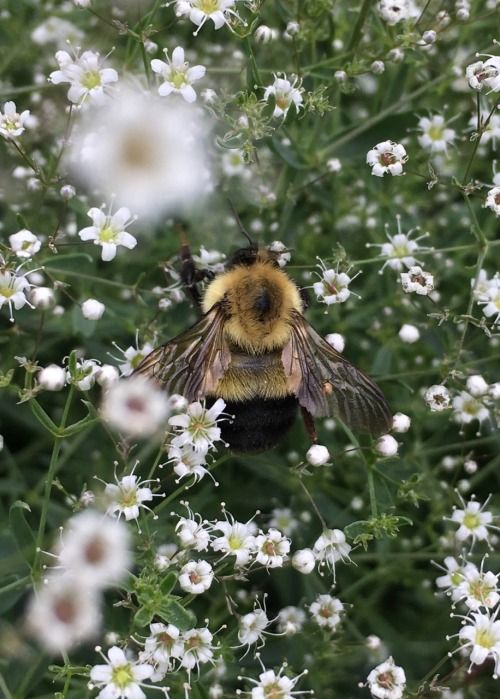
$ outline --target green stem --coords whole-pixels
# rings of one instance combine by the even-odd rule
[[[18,579],[0,588],[0,596],[2,595],[29,584],[30,580],[30,576],[25,576]]]
[[[375,490],[374,477],[372,468],[368,466],[368,484],[370,505],[371,513],[372,517],[376,518],[378,515],[378,511]]]
[[[350,39],[347,48],[348,53],[354,53],[362,37],[362,32],[363,26],[365,22],[369,11],[371,7],[374,4],[374,0],[364,0],[362,5],[355,25]]]

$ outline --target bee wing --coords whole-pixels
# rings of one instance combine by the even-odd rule
[[[388,431],[392,423],[391,411],[381,390],[372,380],[333,349],[312,327],[301,314],[295,313],[291,323],[291,339],[282,351],[282,360],[289,387],[296,396],[300,404],[316,417],[337,416],[349,427],[355,430],[364,431],[377,435]]]
[[[146,376],[157,382],[171,394],[178,393],[182,395],[189,401],[199,400],[215,389],[219,380],[223,375],[230,362],[231,355],[223,336],[225,314],[220,304],[216,304],[193,326],[170,341],[154,350],[140,363],[134,373]]]

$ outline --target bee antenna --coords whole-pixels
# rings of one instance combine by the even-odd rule
[[[237,211],[232,202],[228,197],[228,202],[234,217],[241,232],[249,242],[251,248],[257,249],[258,246],[256,242],[252,239],[247,231],[243,225]]]

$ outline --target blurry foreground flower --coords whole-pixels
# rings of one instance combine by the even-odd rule
[[[21,135],[25,131],[30,114],[30,110],[25,110],[19,114],[17,111],[16,104],[12,101],[7,101],[3,107],[3,112],[0,110],[0,134],[7,139],[13,139]]]
[[[0,271],[0,310],[5,304],[8,305],[10,315],[9,318],[12,323],[14,320],[13,313],[13,309],[18,310],[27,304],[32,307],[27,298],[26,293],[30,288],[30,284],[25,276],[17,274],[8,270]]]
[[[101,417],[117,430],[133,438],[144,438],[157,432],[166,421],[169,413],[169,404],[167,395],[152,382],[139,375],[124,379],[114,383],[104,393],[101,408]]]
[[[152,218],[188,206],[192,208],[200,204],[202,196],[207,191],[208,173],[206,165],[206,128],[199,112],[180,103],[173,104],[143,90],[127,88],[102,108],[89,110],[81,124],[73,145],[70,156],[73,172],[92,188],[98,188],[110,200],[114,195],[118,206],[126,206],[144,218]]]
[[[392,26],[402,21],[409,19],[418,17],[421,12],[416,5],[413,0],[380,0],[377,5],[377,9],[381,17],[388,25]]]
[[[9,242],[11,248],[18,258],[29,259],[41,249],[41,240],[29,230],[23,229],[9,236]]]
[[[102,104],[105,100],[109,85],[117,81],[119,77],[115,69],[102,67],[100,55],[89,50],[74,58],[66,51],[61,50],[56,53],[55,57],[60,69],[50,74],[50,81],[54,84],[69,83],[70,85],[67,95],[69,101],[76,104],[82,104],[85,99],[89,99],[97,104]]]
[[[275,75],[274,83],[265,88],[264,99],[268,101],[273,95],[275,104],[273,115],[275,118],[286,117],[287,113],[292,105],[297,113],[303,104],[303,96],[302,98],[303,89],[296,78],[291,82],[287,79],[285,74],[282,78]]]
[[[395,664],[393,658],[389,657],[387,660],[376,667],[370,672],[367,678],[367,683],[373,697],[377,699],[401,699],[406,685],[406,678],[404,670]]]
[[[395,176],[399,176],[403,174],[403,166],[408,159],[404,145],[390,141],[385,141],[378,144],[367,153],[366,162],[372,167],[371,174],[378,177],[383,177],[386,173]]]
[[[137,240],[124,229],[134,220],[126,206],[121,208],[113,214],[107,214],[100,208],[92,207],[87,214],[92,220],[94,225],[84,228],[78,234],[82,241],[92,240],[94,244],[102,246],[101,259],[104,261],[110,261],[116,257],[117,246],[123,246],[129,249],[133,249],[137,245]]]
[[[158,89],[159,95],[163,97],[173,93],[178,93],[183,97],[186,102],[190,103],[196,101],[196,93],[191,84],[205,76],[206,68],[200,64],[189,68],[189,64],[185,59],[184,49],[181,47],[176,47],[172,53],[171,59],[168,59],[168,50],[163,51],[167,58],[167,62],[156,59],[152,59],[151,64],[152,70],[161,77],[162,82]]]
[[[91,667],[89,689],[100,688],[101,690],[97,696],[101,699],[121,698],[126,699],[145,699],[146,695],[141,688],[144,680],[151,678],[154,670],[152,665],[129,660],[122,649],[114,646],[108,650],[107,657],[102,656],[106,663]],[[99,647],[95,649],[100,651]]]
[[[425,117],[421,118],[418,123],[418,127],[421,132],[418,137],[419,144],[427,151],[431,153],[445,153],[447,150],[447,146],[452,144],[456,136],[455,130],[446,127],[445,119],[442,115],[436,114],[429,118]]]

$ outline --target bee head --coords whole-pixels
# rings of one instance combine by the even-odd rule
[[[225,268],[229,270],[239,266],[249,267],[258,262],[270,264],[275,267],[279,267],[277,260],[277,254],[265,248],[259,248],[255,242],[246,247],[236,250],[229,258]]]

